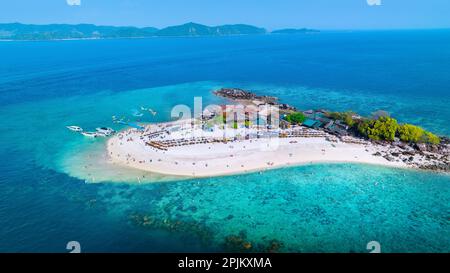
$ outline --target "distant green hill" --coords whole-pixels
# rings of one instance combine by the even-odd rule
[[[125,37],[129,38],[136,37],[148,37],[153,36],[158,29],[154,28],[119,27],[107,26],[99,26],[88,24],[71,25],[65,24],[36,25],[32,25],[16,23],[10,24],[0,24],[0,39],[23,40],[43,40],[66,39],[98,38],[121,38]]]
[[[294,34],[311,33],[320,32],[319,30],[303,28],[297,29],[288,28],[290,29],[283,29],[277,30],[270,32],[273,34]]]
[[[254,26],[241,24],[231,25],[216,26],[212,27],[204,25],[193,23],[188,23],[181,25],[168,27],[160,30],[156,32],[156,36],[215,36],[238,35],[261,34],[265,34],[267,30],[260,28]]]

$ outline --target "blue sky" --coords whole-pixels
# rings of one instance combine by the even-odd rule
[[[124,25],[164,27],[170,25],[182,24],[191,21],[211,25],[216,25],[232,23],[242,23],[251,24],[271,29],[290,27],[305,27],[323,29],[392,29],[415,28],[450,28],[450,0],[381,0],[381,6],[369,6],[366,0],[2,0],[0,4],[0,23],[16,22],[42,24],[53,23],[90,23],[104,25]],[[81,5],[69,6],[66,1],[81,1]]]

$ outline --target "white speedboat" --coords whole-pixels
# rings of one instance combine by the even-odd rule
[[[83,130],[81,127],[77,126],[67,126],[65,127],[72,131],[78,132],[82,132]]]
[[[141,106],[141,111],[148,111],[149,112],[154,116],[158,113],[150,108],[148,108]]]
[[[137,111],[136,109],[132,111],[132,115],[136,117],[141,117],[145,115],[143,113],[138,111],[138,109]]]
[[[88,137],[94,138],[98,136],[97,132],[81,132],[82,135]]]
[[[115,132],[116,131],[111,128],[103,127],[98,127],[100,128],[96,128],[96,132],[98,136],[109,136],[114,134]]]
[[[126,117],[117,118],[116,116],[112,116],[112,119],[113,123],[118,123],[122,122],[125,118]]]

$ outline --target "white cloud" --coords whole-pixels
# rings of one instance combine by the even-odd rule
[[[81,0],[66,0],[67,4],[71,6],[80,6],[81,4]]]

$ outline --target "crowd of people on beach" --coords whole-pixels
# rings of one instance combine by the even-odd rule
[[[196,158],[195,153],[200,149],[204,155],[208,151],[217,154],[219,158],[227,157],[231,160],[223,160],[223,169],[241,169],[247,172],[247,165],[253,162],[245,162],[240,159],[247,146],[251,146],[250,150],[255,148],[254,142],[264,143],[264,138],[260,139],[256,133],[255,138],[251,138],[247,136],[235,135],[234,137],[220,138],[213,134],[202,135],[198,132],[192,132],[192,130],[201,130],[201,127],[197,127],[191,123],[182,124],[174,123],[165,124],[154,124],[146,126],[144,130],[130,129],[120,132],[115,137],[118,141],[109,141],[109,146],[118,145],[123,146],[128,143],[138,144],[130,151],[126,148],[110,150],[109,156],[122,159],[120,161],[132,167],[142,164],[142,169],[150,170],[154,168],[170,168],[170,166],[191,169],[193,176],[203,168],[211,168],[208,160]],[[401,151],[393,150],[399,157],[393,157],[389,151],[390,147],[373,143],[369,141],[348,136],[343,138],[339,138],[324,131],[297,127],[282,130],[278,130],[276,135],[272,134],[267,136],[274,136],[280,139],[291,138],[292,140],[282,142],[287,147],[292,145],[292,149],[285,148],[282,153],[278,152],[279,157],[264,162],[267,169],[285,164],[295,163],[299,159],[298,154],[293,152],[300,147],[306,147],[300,139],[324,139],[318,142],[324,147],[316,151],[322,156],[326,156],[328,149],[334,149],[343,144],[358,146],[365,150],[366,156],[383,157],[386,161],[416,168],[433,163],[437,158],[414,156],[405,159]],[[355,155],[351,160],[358,161],[358,155]],[[147,157],[145,157],[145,149],[150,149]],[[183,151],[184,155],[180,156],[179,151]],[[136,154],[135,149],[141,150]],[[218,167],[216,162],[213,167]],[[171,156],[166,156],[168,152]]]

